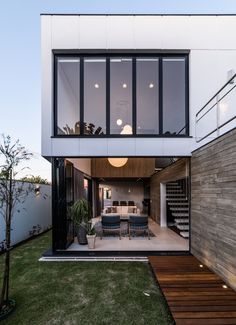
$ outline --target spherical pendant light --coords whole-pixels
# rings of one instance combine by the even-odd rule
[[[129,158],[108,158],[109,163],[114,167],[121,167],[125,165],[127,163],[128,159]]]

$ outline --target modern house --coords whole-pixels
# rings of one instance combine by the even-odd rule
[[[232,15],[56,15],[45,14],[41,16],[42,68],[42,155],[52,163],[52,194],[53,231],[52,254],[75,254],[83,256],[115,255],[144,256],[150,254],[193,254],[217,272],[236,288],[236,132],[235,128],[236,106],[236,39],[234,32],[236,25],[236,16]],[[115,234],[109,234],[101,240],[97,237],[95,249],[91,250],[76,241],[73,224],[67,212],[70,205],[76,200],[83,197],[91,203],[94,223],[98,232],[102,230],[101,216],[120,216],[121,239]],[[145,234],[133,234],[129,240],[129,218],[137,216],[148,216],[150,241]]]

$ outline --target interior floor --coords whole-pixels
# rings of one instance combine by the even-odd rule
[[[173,231],[166,227],[161,227],[149,217],[149,228],[155,236],[150,237],[150,241],[146,236],[131,237],[131,241],[128,237],[121,237],[121,240],[116,236],[103,237],[101,241],[100,237],[96,237],[95,249],[88,249],[88,245],[79,245],[76,237],[73,244],[71,244],[67,250],[72,251],[132,251],[130,250],[137,251],[189,251],[189,241],[183,238]],[[96,217],[98,218],[94,218],[94,222],[100,221],[100,217]]]

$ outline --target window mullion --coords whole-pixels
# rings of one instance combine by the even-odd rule
[[[133,135],[136,135],[136,128],[137,120],[136,116],[137,102],[136,89],[137,85],[136,80],[136,57],[132,59],[132,125]]]
[[[84,58],[81,57],[80,60],[80,134],[83,135],[84,135]]]
[[[159,60],[159,134],[163,135],[163,64],[162,57],[160,57]]]

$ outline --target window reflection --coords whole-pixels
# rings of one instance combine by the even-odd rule
[[[84,61],[84,134],[93,134],[100,135],[106,133],[106,59],[89,58],[85,58]]]
[[[133,133],[132,128],[132,58],[115,58],[110,60],[110,133],[113,134],[121,134],[121,135]]]
[[[137,134],[159,134],[159,60],[156,58],[141,58],[137,60],[137,82],[137,121]]]
[[[186,134],[185,107],[185,58],[164,58],[163,61],[163,133],[168,135]]]
[[[57,122],[58,134],[80,134],[80,108],[80,94],[79,90],[80,82],[80,60],[77,58],[58,58],[57,81]]]

